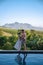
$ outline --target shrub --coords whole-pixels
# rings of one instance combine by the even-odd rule
[[[7,37],[3,36],[0,36],[0,46],[3,46],[7,41]]]
[[[39,42],[38,44],[38,48],[39,50],[43,50],[43,42]]]
[[[17,38],[16,36],[10,36],[8,40],[8,42],[10,42],[13,46],[16,42]]]
[[[3,49],[6,50],[12,50],[12,46],[11,43],[7,42],[8,43],[4,44]]]

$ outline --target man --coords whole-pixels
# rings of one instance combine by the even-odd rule
[[[23,28],[21,31],[21,42],[24,46],[24,50],[26,50],[26,34]]]

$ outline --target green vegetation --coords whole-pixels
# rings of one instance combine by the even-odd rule
[[[14,29],[4,28],[0,27],[0,49],[7,50],[14,50],[14,46],[18,38],[18,34],[17,36],[18,31],[21,31],[19,30]],[[26,32],[27,38],[26,43],[28,51],[29,50],[43,50],[43,31],[39,31],[31,30],[25,30]]]

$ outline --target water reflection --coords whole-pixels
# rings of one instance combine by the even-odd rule
[[[15,59],[16,63],[19,65],[26,65],[26,61],[25,60],[27,56],[27,54],[22,54],[24,55],[23,59],[20,55],[21,54],[18,54]]]

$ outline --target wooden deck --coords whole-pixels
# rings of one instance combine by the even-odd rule
[[[24,50],[19,51],[15,50],[0,50],[0,54],[20,54],[18,53],[23,54],[43,54],[43,50],[28,50],[24,51]]]

